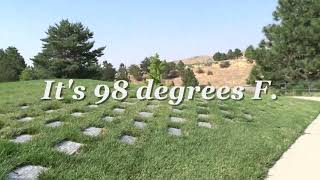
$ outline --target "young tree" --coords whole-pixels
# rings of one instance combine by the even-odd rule
[[[101,71],[102,77],[101,76],[102,80],[107,81],[114,81],[116,73],[117,73],[116,70],[111,63],[109,63],[106,61],[104,61],[103,64],[102,71],[101,69],[102,73]]]
[[[49,27],[46,38],[42,39],[43,44],[43,48],[41,52],[36,56],[32,59],[36,68],[39,67],[46,69],[57,78],[91,78],[96,76],[98,71],[99,71],[98,60],[97,58],[103,56],[103,51],[106,47],[102,47],[95,49],[93,49],[95,42],[90,40],[93,38],[93,33],[88,28],[84,26],[80,23],[72,23],[67,20],[63,20],[59,22],[59,23]]]
[[[151,62],[149,68],[148,66],[149,72],[149,76],[153,79],[155,84],[157,84],[161,83],[161,75],[163,67],[163,63],[162,65],[161,62],[159,55],[157,53],[153,56],[151,56],[150,60]]]
[[[186,68],[188,69],[185,69],[183,73],[181,78],[182,78],[183,85],[186,86],[198,86],[199,84],[198,80],[196,79],[195,75],[191,69],[190,68]]]
[[[128,74],[126,67],[122,62],[119,67],[118,71],[116,75],[116,79],[118,80],[122,80],[129,81]]]
[[[177,64],[176,67],[177,70],[180,75],[182,75],[182,74],[186,67],[184,63],[180,60]]]
[[[141,81],[143,78],[143,74],[140,68],[138,68],[140,67],[136,65],[132,65],[127,69],[129,69],[129,73],[138,81]]]
[[[0,49],[0,82],[11,81],[15,81],[19,80],[19,76],[26,66],[24,59],[15,47],[9,47],[5,50]]]

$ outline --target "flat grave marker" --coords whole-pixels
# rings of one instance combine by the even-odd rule
[[[128,144],[132,145],[136,142],[137,138],[129,135],[124,135],[120,137],[120,141],[125,143]]]
[[[78,152],[81,146],[83,146],[83,144],[71,141],[63,141],[61,142],[56,145],[56,149],[60,152],[62,152],[69,155],[72,155]]]
[[[25,134],[17,136],[13,139],[9,141],[12,141],[10,142],[19,143],[25,143],[31,141],[33,136],[28,134]]]
[[[6,179],[9,180],[37,180],[40,174],[48,170],[49,169],[41,166],[30,165],[26,165],[18,168],[9,173]]]
[[[90,128],[86,128],[83,132],[85,135],[95,137],[99,136],[102,132],[102,128],[92,127],[88,127]]]

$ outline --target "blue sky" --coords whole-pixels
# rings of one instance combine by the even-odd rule
[[[81,22],[94,32],[94,38],[97,46],[107,46],[104,57],[99,60],[108,60],[117,66],[121,62],[128,64],[138,63],[146,57],[158,52],[163,59],[174,60],[199,55],[211,55],[216,51],[225,51],[231,48],[245,49],[250,44],[257,45],[263,37],[262,27],[273,22],[271,13],[276,9],[277,0],[240,0],[175,0],[150,1],[146,0],[128,1],[79,0],[75,1],[55,0],[35,0],[31,1],[13,0],[3,0],[0,5],[0,48],[11,46],[16,46],[29,64],[33,63],[29,59],[36,55],[41,49],[42,45],[40,39],[46,37],[45,32],[48,26],[67,18],[74,22]]]

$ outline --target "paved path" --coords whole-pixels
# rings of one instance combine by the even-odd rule
[[[305,131],[303,135],[297,139],[295,143],[289,148],[269,171],[266,180],[320,180],[320,113],[317,118],[311,123]],[[294,97],[300,99],[320,101],[320,97]]]
[[[293,98],[307,100],[320,101],[320,97],[313,97],[299,96],[293,96]]]

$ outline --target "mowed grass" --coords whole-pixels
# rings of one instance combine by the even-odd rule
[[[93,94],[94,86],[102,82],[90,80],[76,80],[76,85],[85,85],[87,89],[87,98],[82,101],[71,100],[71,91],[67,90],[64,94],[65,99],[60,101],[55,100],[47,101],[39,100],[43,95],[45,85],[44,81],[37,81],[6,83],[0,83],[0,179],[4,179],[10,171],[23,165],[40,165],[50,169],[42,174],[39,179],[262,179],[266,176],[268,169],[295,140],[319,113],[319,103],[281,97],[275,102],[268,95],[261,101],[252,101],[249,96],[242,101],[219,101],[215,100],[204,102],[199,98],[186,102],[175,108],[183,110],[181,114],[172,111],[171,106],[165,101],[137,101],[134,97],[135,87],[130,87],[128,101],[136,104],[126,104],[110,99],[93,110],[86,106],[97,101]],[[65,139],[85,144],[77,154],[71,156],[57,151],[54,146]],[[92,126],[104,128],[103,133],[97,137],[90,137],[83,134],[83,129]],[[23,144],[15,144],[9,140],[24,133],[35,135],[32,140]],[[209,115],[209,119],[203,120],[214,125],[211,129],[198,127],[198,113]],[[125,134],[137,137],[136,144],[130,145],[119,141],[120,136]],[[63,126],[56,128],[51,128],[44,126],[50,120],[59,120],[64,122]],[[175,137],[168,134],[168,127],[180,128],[182,132],[182,137]],[[138,119],[147,123],[146,128],[142,130],[133,126],[132,119]],[[155,113],[153,118],[141,119],[138,114],[141,110]],[[171,115],[187,119],[184,123],[174,123],[170,122]],[[104,115],[113,115],[117,118],[112,122],[107,122],[100,119]],[[117,115],[111,111],[116,107],[125,107],[125,113]],[[31,115],[34,119],[28,122],[18,122],[17,118]],[[76,111],[85,112],[84,117],[74,117],[69,114]],[[146,108],[149,103],[160,105],[153,109]],[[30,105],[28,109],[21,110],[20,105]],[[51,113],[45,113],[49,108],[58,110]],[[107,84],[112,86],[112,82]]]

